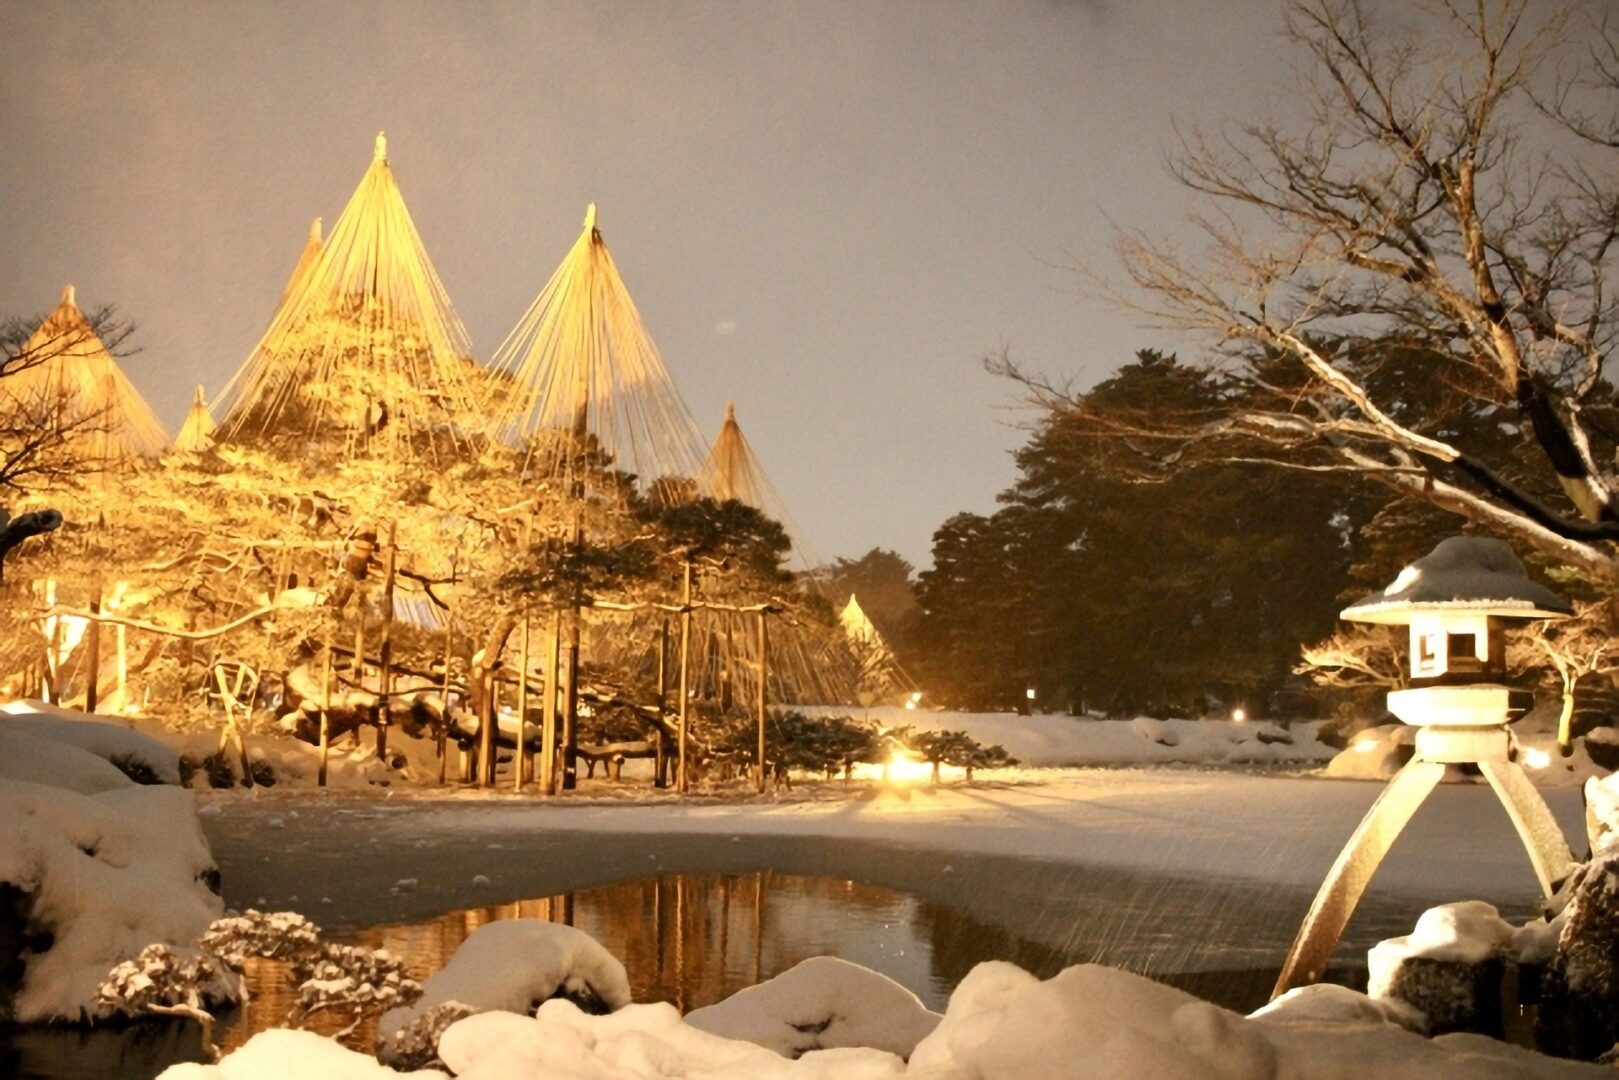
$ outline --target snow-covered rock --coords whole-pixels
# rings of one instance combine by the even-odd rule
[[[1402,1002],[1423,1014],[1430,1032],[1470,1031],[1501,1036],[1503,976],[1517,931],[1490,905],[1476,900],[1444,905],[1424,911],[1411,935],[1387,939],[1368,952],[1369,976],[1368,993],[1375,999]]]
[[[456,1004],[478,1012],[497,1010],[528,1014],[545,1001],[558,995],[599,1010],[613,1011],[631,1003],[630,990],[624,966],[589,935],[573,927],[532,919],[510,919],[487,924],[471,933],[443,968],[423,981],[421,998],[412,1005],[384,1012],[378,1024],[378,1054],[386,1063],[431,1061],[431,1049],[409,1037],[417,1020],[440,1006]]]
[[[14,728],[31,736],[75,746],[99,757],[128,774],[149,782],[180,784],[179,754],[159,739],[133,729],[120,719],[84,713],[37,701],[24,700],[0,704],[0,729]]]
[[[1562,916],[1564,923],[1557,948],[1543,975],[1541,1003],[1536,1025],[1536,1039],[1552,1053],[1590,1059],[1606,1051],[1619,1040],[1619,854],[1608,853],[1584,867]]]
[[[770,980],[742,990],[723,1001],[688,1013],[685,1019],[694,1028],[728,1038],[752,1042],[794,1059],[810,1051],[834,1048],[869,1047],[908,1057],[918,1042],[935,1028],[942,1017],[926,1008],[912,992],[882,974],[839,958],[822,956],[806,960]]]
[[[111,968],[151,944],[190,945],[223,910],[209,883],[217,872],[188,793],[170,786],[136,786],[120,775],[121,787],[89,794],[14,780],[0,780],[0,863],[0,880],[15,891],[28,935],[49,934],[19,956],[25,966],[8,1012],[19,1022],[98,1015],[95,991]],[[54,744],[77,755],[84,752]]]

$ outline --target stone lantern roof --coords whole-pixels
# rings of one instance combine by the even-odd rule
[[[1405,568],[1385,590],[1367,595],[1342,611],[1341,618],[1353,621],[1398,625],[1411,623],[1413,614],[1449,612],[1523,619],[1566,618],[1574,613],[1571,605],[1545,587],[1531,580],[1508,544],[1495,538],[1456,536],[1440,542],[1432,552]]]

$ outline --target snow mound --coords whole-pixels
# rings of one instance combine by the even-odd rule
[[[382,1015],[378,1025],[379,1056],[385,1061],[415,1060],[424,1048],[406,1045],[411,1026],[438,1007],[454,1003],[477,1012],[501,1010],[529,1015],[543,1001],[558,995],[595,1003],[610,1011],[629,1005],[631,996],[624,966],[589,935],[575,928],[533,919],[508,919],[484,925],[467,937],[443,968],[423,981],[421,998],[412,1006],[392,1009]]]
[[[0,704],[0,726],[17,729],[26,735],[78,747],[124,770],[132,767],[143,771],[158,783],[180,784],[179,755],[160,740],[132,729],[122,722],[113,718],[78,712],[36,701],[26,700]]]
[[[41,947],[49,934],[49,945],[23,954],[26,967],[11,1006],[12,1019],[23,1022],[98,1016],[96,989],[112,967],[152,944],[189,945],[222,913],[222,904],[206,883],[217,872],[188,792],[168,786],[136,786],[118,774],[123,786],[90,795],[18,780],[0,780],[0,819],[9,824],[0,833],[0,881],[19,891],[27,916],[24,931]]]
[[[1243,1080],[1274,1075],[1275,1051],[1263,1035],[1241,1017],[1149,979],[1097,965],[1072,966],[1044,983],[1011,963],[987,962],[973,969],[952,994],[943,1022],[911,1055],[910,1073],[921,1076],[980,1076],[1008,1080],[1034,1080],[1051,1076],[1153,1077],[1157,1080]]]
[[[172,1066],[160,1074],[160,1080],[282,1080],[293,1075],[310,1080],[421,1080],[446,1077],[444,1073],[434,1070],[401,1073],[379,1063],[376,1059],[348,1049],[334,1040],[312,1032],[280,1028],[261,1031],[216,1066],[190,1063]]]
[[[835,1048],[866,1047],[908,1057],[918,1042],[935,1028],[942,1017],[928,1010],[912,992],[890,978],[862,966],[838,958],[822,956],[806,960],[768,981],[746,988],[717,1004],[689,1012],[685,1019],[690,1026],[709,1033],[766,1047],[785,1057],[796,1058],[810,1051]]]
[[[492,1011],[462,1020],[446,1030],[439,1044],[440,1057],[460,1080],[508,1080],[515,1077],[545,1077],[549,1080],[670,1080],[681,1077],[709,1080],[885,1080],[905,1074],[905,1065],[897,1056],[870,1049],[815,1050],[794,1061],[752,1043],[714,1035],[686,1024],[670,1004],[631,1005],[607,1016],[590,1016],[565,1000],[545,1003],[533,1018]]]

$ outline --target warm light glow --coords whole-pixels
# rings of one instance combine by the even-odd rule
[[[1356,752],[1367,753],[1375,749],[1380,740],[1372,738],[1358,740],[1353,744],[1353,748]]]
[[[922,691],[913,691],[910,696],[910,700],[913,705],[919,703],[923,696]]]
[[[1036,691],[1033,687],[1026,689],[1026,696],[1028,700],[1033,701],[1036,697]]]
[[[1524,756],[1525,763],[1529,768],[1540,769],[1548,767],[1550,763],[1550,756],[1545,751],[1531,747],[1525,749]]]
[[[1247,715],[1245,709],[1239,707],[1232,709],[1231,718],[1234,723],[1244,723],[1247,719]]]
[[[900,783],[928,782],[932,776],[932,765],[928,762],[911,758],[902,753],[896,752],[890,758],[887,764],[888,775],[891,782]]]

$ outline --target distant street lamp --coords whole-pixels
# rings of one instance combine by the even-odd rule
[[[1409,626],[1411,686],[1388,693],[1388,709],[1416,729],[1414,758],[1395,775],[1362,820],[1325,879],[1297,935],[1274,988],[1273,997],[1320,978],[1362,893],[1395,840],[1442,778],[1448,764],[1476,764],[1506,809],[1528,854],[1544,894],[1550,898],[1576,864],[1559,824],[1518,764],[1516,739],[1507,725],[1527,708],[1528,694],[1499,683],[1505,673],[1504,621],[1564,618],[1572,614],[1571,605],[1529,578],[1507,543],[1489,538],[1451,537],[1406,569],[1385,590],[1365,597],[1341,612],[1345,620]]]

